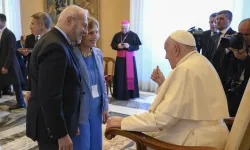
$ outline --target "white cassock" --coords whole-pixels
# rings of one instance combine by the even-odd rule
[[[225,94],[218,75],[215,69],[207,59],[195,51],[188,53],[184,58],[182,58],[175,69],[173,69],[169,76],[157,90],[157,96],[147,112],[138,115],[134,115],[124,118],[121,123],[121,129],[124,130],[146,132],[153,132],[151,135],[155,138],[177,145],[192,146],[211,146],[216,147],[219,149],[224,149],[228,136],[229,132],[225,124],[222,119],[229,116],[227,103]]]

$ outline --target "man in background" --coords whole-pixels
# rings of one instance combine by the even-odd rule
[[[9,30],[6,26],[6,17],[4,14],[0,14],[0,64],[0,70],[1,68],[0,77],[0,91],[2,91],[2,88],[5,86],[13,85],[14,90],[16,95],[17,104],[8,108],[11,110],[13,109],[24,108],[25,106],[24,100],[22,92],[21,84],[23,81],[23,79],[19,64],[16,55],[16,40],[15,36],[12,31]]]
[[[35,44],[41,37],[43,35],[49,31],[51,27],[52,21],[51,22],[51,17],[45,12],[40,12],[36,13],[31,16],[32,18],[30,25],[30,29],[32,34],[28,36],[27,37],[25,45],[25,48],[32,49],[33,49]],[[27,57],[28,64],[27,62],[28,73],[29,79],[28,77],[29,85],[29,92],[31,89],[31,85],[30,70],[29,72],[30,66],[30,55],[31,55],[29,51],[26,52],[28,53],[24,53],[28,58]]]
[[[30,29],[32,33],[35,37],[34,46],[38,40],[51,29],[52,21],[51,17],[45,12],[39,12],[37,13],[36,13],[31,16],[32,18],[31,24],[30,25]],[[30,92],[27,92],[25,96],[26,103],[28,103],[29,95],[30,97]],[[32,88],[31,82],[31,78],[29,74],[29,91],[31,91],[31,86]],[[26,48],[32,47],[33,46],[31,41],[28,42],[31,42],[24,45],[28,46]],[[30,55],[31,55],[29,51],[26,51],[28,52],[24,55],[28,55],[29,61],[28,59],[28,63],[30,60]],[[30,68],[30,64],[29,62],[28,65],[29,70]]]
[[[224,68],[220,67],[222,66],[222,61],[226,54],[226,51],[224,47],[220,44],[221,38],[226,36],[231,35],[236,33],[230,26],[233,16],[231,11],[227,10],[223,10],[217,13],[216,21],[216,25],[219,32],[220,33],[216,34],[210,38],[208,45],[208,53],[207,57],[213,65],[219,75],[222,82],[224,84],[225,82],[228,70]]]
[[[215,34],[217,34],[216,21],[216,19],[217,13],[214,13],[210,15],[209,20],[209,25],[210,29],[206,31],[203,32],[201,40],[202,51],[202,55],[205,56],[206,56],[207,52],[207,47],[210,37],[214,35]]]
[[[230,116],[235,117],[237,112],[248,81],[250,76],[250,24],[250,18],[247,18],[240,22],[238,29],[238,30],[240,34],[241,35],[237,36],[238,39],[243,37],[244,38],[243,42],[242,40],[236,40],[241,42],[232,42],[231,46],[228,49],[224,58],[222,62],[222,67],[226,69],[227,71],[228,69],[226,82],[224,83],[224,87],[227,98]],[[242,48],[237,48],[237,47],[241,47]]]
[[[134,53],[135,51],[139,50],[139,45],[141,45],[141,42],[137,34],[129,30],[129,22],[125,20],[124,19],[121,23],[121,32],[116,33],[113,38],[111,44],[112,49],[117,51],[117,55],[115,65],[114,77],[113,96],[115,99],[122,100],[127,100],[131,98],[138,98],[139,96],[138,79],[137,74],[136,63]]]

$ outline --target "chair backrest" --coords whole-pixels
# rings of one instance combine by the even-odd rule
[[[107,75],[114,75],[115,60],[114,58],[108,57],[103,57],[104,65],[104,74]],[[110,67],[112,67],[111,70],[111,74],[109,74],[109,67],[108,67],[110,63],[109,63],[110,61],[112,66]]]
[[[225,149],[226,150],[249,150],[250,146],[250,78],[246,87],[243,97],[234,121],[231,131],[229,135]]]

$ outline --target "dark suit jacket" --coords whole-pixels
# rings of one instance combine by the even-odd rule
[[[202,55],[207,57],[206,54],[207,56],[207,51],[209,50],[207,50],[210,37],[211,37],[211,30],[206,30],[208,31],[204,31],[202,35],[201,41],[202,51]]]
[[[25,42],[25,48],[32,48],[33,49],[36,42],[35,37],[33,34],[31,34],[27,36]],[[27,70],[29,76],[30,73],[29,72],[30,60],[31,52],[29,55],[28,54],[26,59],[27,61]]]
[[[72,48],[62,33],[55,28],[54,28],[43,36],[36,44],[31,55],[31,76],[32,84],[31,95],[27,109],[27,136],[35,140],[42,142],[50,140],[56,140],[63,137],[68,134],[72,137],[76,135],[77,129],[79,124],[80,102],[81,91],[80,82],[80,71],[75,57],[72,51]]]
[[[234,52],[230,52],[225,56],[224,60],[223,60],[225,65],[222,67],[226,67],[228,70],[227,79],[225,83],[224,82],[224,87],[227,97],[228,104],[230,116],[235,117],[243,95],[249,79],[250,75],[250,56],[248,55],[244,60],[240,60],[235,57],[233,53]],[[244,79],[241,81],[240,79],[243,71],[244,69]],[[237,84],[231,84],[236,81],[242,83],[237,86],[235,85]]]
[[[8,69],[8,73],[5,75],[4,75],[0,73],[0,79],[3,84],[7,85],[16,84],[20,84],[23,80],[21,79],[23,79],[19,64],[16,55],[16,39],[14,34],[7,28],[3,31],[0,44],[0,70],[3,67],[7,69]]]
[[[228,70],[223,68],[222,65],[224,65],[223,62],[224,58],[226,54],[225,47],[224,49],[220,43],[219,45],[218,45],[219,37],[219,34],[214,34],[210,39],[208,45],[208,53],[207,57],[213,65],[217,71],[217,72],[219,75],[222,82],[224,82],[226,81],[226,77]],[[235,31],[230,28],[229,28],[225,35],[231,35],[237,32],[235,32]],[[218,46],[217,48],[217,44]]]
[[[25,44],[25,48],[34,48],[34,46],[36,41],[35,40],[35,36],[33,34],[29,34],[31,35],[26,36]]]

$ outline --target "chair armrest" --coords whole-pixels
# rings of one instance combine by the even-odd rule
[[[159,150],[217,150],[217,148],[209,147],[201,147],[185,146],[181,146],[167,143],[154,138],[144,134],[140,132],[126,131],[116,128],[107,128],[105,132],[105,136],[109,141],[117,135],[123,136],[132,140],[136,143],[137,149],[138,150],[146,150],[146,147]]]
[[[224,118],[224,122],[228,125],[233,125],[234,119],[234,117],[226,117],[228,118]]]

